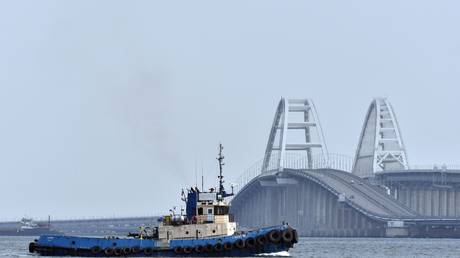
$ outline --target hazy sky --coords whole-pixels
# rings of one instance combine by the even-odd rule
[[[366,109],[374,97],[388,97],[397,114],[411,164],[459,163],[460,127],[458,116],[460,93],[460,18],[458,1],[415,1],[408,1],[204,1],[1,1],[0,10],[0,220],[19,218],[24,215],[42,218],[50,214],[55,218],[146,215],[165,211],[178,202],[181,188],[195,183],[195,163],[200,171],[202,161],[208,186],[215,181],[217,164],[215,158],[219,141],[225,145],[226,173],[230,182],[263,156],[275,109],[281,96],[313,99],[318,109],[329,151],[354,156]]]

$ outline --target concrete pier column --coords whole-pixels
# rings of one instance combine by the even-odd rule
[[[338,210],[339,206],[338,202],[338,198],[334,196],[332,199],[332,203],[333,207],[332,212],[332,219],[333,219],[332,223],[332,227],[334,230],[335,232],[338,228]]]
[[[410,208],[414,209],[412,210],[417,210],[417,196],[418,198],[417,193],[416,186],[414,185],[415,186],[411,186],[410,193]]]
[[[402,188],[401,186],[400,193],[400,201],[407,206],[409,206],[408,195],[408,191],[407,186],[403,186]]]
[[[419,191],[420,198],[419,200],[419,204],[420,208],[419,213],[424,214],[426,214],[426,191],[422,185]]]
[[[307,189],[308,191],[308,197],[306,200],[308,204],[309,205],[306,205],[307,214],[308,218],[307,217],[308,228],[310,232],[313,228],[314,222],[314,213],[315,215],[314,206],[314,193],[316,189],[315,185],[310,181],[308,181]]]
[[[447,193],[446,189],[441,189],[440,192],[440,206],[441,204],[440,211],[440,215],[442,216],[446,216],[447,214]]]
[[[432,212],[433,216],[439,216],[440,214],[440,205],[439,190],[435,188],[434,188],[432,192],[432,197],[433,195],[432,202]]]
[[[320,192],[319,190],[319,196],[320,196],[319,200],[320,218],[320,226],[323,226],[326,222],[326,199],[325,190],[321,190]]]
[[[447,216],[452,217],[456,216],[455,215],[455,191],[453,189],[449,189],[448,191],[448,195]]]
[[[274,187],[270,189],[271,195],[270,201],[271,205],[270,210],[272,213],[270,224],[273,225],[277,224],[278,220],[277,221],[278,216],[277,212],[278,212],[277,208],[279,204],[278,204],[276,187]]]
[[[313,223],[312,228],[315,229],[316,229],[319,222],[319,218],[320,216],[319,211],[320,213],[319,206],[318,198],[319,196],[319,189],[315,189],[318,191],[314,191],[312,196],[312,200],[313,216],[312,221]]]
[[[335,209],[335,205],[334,205],[336,201],[333,195],[328,195],[328,218],[327,225],[328,225],[330,229],[334,230],[334,225],[335,221],[334,214]]]
[[[350,211],[348,208],[344,210],[344,225],[345,229],[348,229],[346,230],[350,229]]]
[[[292,198],[292,211],[293,219],[291,223],[297,227],[297,224],[298,226],[300,220],[299,217],[299,192],[300,188],[299,185],[295,185],[291,188],[293,200]]]
[[[253,195],[250,198],[250,204],[248,208],[253,207],[257,202],[257,195],[258,191],[254,192],[253,191]],[[256,213],[253,208],[251,209],[254,211],[250,211],[251,226],[252,225],[257,222],[256,219]]]
[[[433,216],[432,209],[432,192],[433,192],[432,188],[428,188],[427,190],[426,188],[426,199],[425,197],[426,210],[424,214],[424,215]]]
[[[271,197],[271,187],[265,187],[264,189],[263,202],[265,203],[264,208],[264,214],[263,212],[264,220],[264,225],[271,225],[270,217],[271,211],[272,201],[270,197]]]
[[[279,187],[280,189],[280,218],[282,221],[285,220],[286,204],[286,194],[285,187]]]
[[[299,200],[298,198],[299,204],[298,210],[299,214],[299,219],[298,223],[300,228],[305,228],[305,220],[304,222],[305,214],[305,202],[304,198],[306,197],[305,184],[303,181],[299,186]]]
[[[455,189],[455,215],[456,217],[460,217],[460,193],[459,189]]]
[[[424,209],[425,203],[425,199],[424,197],[425,191],[424,191],[422,186],[421,186],[417,188],[417,209],[416,211],[423,214],[425,207]]]
[[[339,207],[337,211],[337,229],[342,229],[343,227],[343,208],[341,207]]]

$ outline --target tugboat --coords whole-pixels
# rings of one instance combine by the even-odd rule
[[[138,233],[130,233],[126,238],[107,237],[103,238],[53,235],[43,235],[29,244],[29,252],[47,256],[72,256],[95,257],[120,256],[139,257],[172,257],[195,256],[231,257],[251,256],[287,252],[298,240],[298,235],[296,230],[286,224],[268,227],[247,231],[237,231],[237,226],[229,212],[230,205],[224,200],[234,193],[228,193],[224,190],[222,169],[224,157],[222,153],[223,147],[220,143],[218,156],[219,168],[219,189],[211,189],[207,192],[201,192],[197,187],[188,189],[186,194],[182,191],[182,200],[186,202],[186,214],[176,214],[172,209],[170,215],[164,216],[157,227],[149,228],[142,228]]]

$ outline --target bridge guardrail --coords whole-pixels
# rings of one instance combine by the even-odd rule
[[[409,170],[460,170],[460,165],[458,164],[423,164],[421,165],[413,165],[409,166]]]

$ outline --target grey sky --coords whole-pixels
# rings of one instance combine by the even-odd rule
[[[380,96],[388,97],[397,114],[411,164],[459,163],[460,125],[457,114],[460,91],[460,60],[459,5],[457,1],[304,1],[53,1],[2,1],[0,5],[0,167],[0,220],[17,218],[27,215],[43,218],[49,214],[58,218],[93,216],[118,216],[145,215],[168,210],[170,205],[177,204],[181,187],[195,183],[195,163],[203,163],[208,185],[215,180],[217,143],[223,141],[227,160],[226,172],[230,182],[238,177],[241,172],[262,157],[276,106],[281,96],[313,99],[317,106],[330,152],[354,155],[365,113],[372,98]]]

